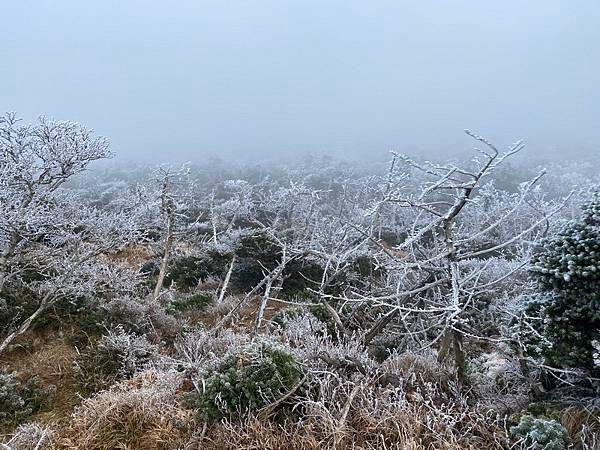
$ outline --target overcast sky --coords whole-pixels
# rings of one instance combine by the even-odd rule
[[[600,150],[600,0],[482,1],[442,0],[386,1],[368,0],[176,1],[90,0],[2,1],[2,38],[0,42],[0,109],[16,111],[29,121],[41,114],[80,122],[111,138],[113,151],[125,158],[198,159],[205,155],[238,156],[334,152],[353,156],[383,154],[392,149],[415,154],[426,149],[444,154],[469,145],[461,130],[468,127],[504,145],[523,137],[529,144],[529,153],[562,151],[571,156]]]

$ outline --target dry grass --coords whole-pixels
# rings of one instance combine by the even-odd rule
[[[213,426],[193,438],[185,448],[194,449],[283,450],[337,450],[348,449],[365,450],[386,449],[409,450],[500,450],[509,448],[505,430],[487,416],[474,413],[460,415],[464,424],[436,415],[428,416],[416,410],[414,416],[408,416],[406,410],[400,412],[384,421],[380,421],[368,416],[369,411],[361,412],[358,408],[354,408],[342,424],[339,419],[328,414],[282,424],[250,417],[241,422],[224,421]]]
[[[358,449],[399,448],[431,450],[477,449],[499,450],[505,448],[508,438],[504,426],[492,415],[469,406],[461,398],[446,401],[445,394],[434,387],[425,391],[420,389],[407,393],[400,387],[378,386],[376,377],[353,383],[346,382],[336,387],[331,380],[329,388],[322,390],[322,398],[306,404],[303,428],[320,442],[322,449],[354,448]]]
[[[334,343],[314,330],[314,324],[300,317],[296,327],[291,326],[278,337],[293,349],[310,373],[310,389],[297,396],[296,416],[282,423],[256,416],[252,416],[208,424],[194,422],[194,412],[182,406],[178,399],[184,381],[179,374],[150,371],[118,384],[86,400],[72,412],[78,400],[73,387],[72,363],[77,353],[67,339],[56,334],[30,338],[30,351],[20,349],[7,354],[3,364],[25,376],[38,375],[44,383],[57,385],[57,394],[51,405],[53,411],[34,416],[39,425],[24,426],[13,440],[26,450],[47,429],[46,442],[52,437],[52,446],[40,447],[67,450],[162,450],[229,449],[252,450],[334,450],[349,449],[364,450],[387,449],[410,450],[499,450],[511,448],[507,427],[500,418],[463,392],[451,367],[439,363],[433,354],[394,354],[381,364],[376,363],[352,340]],[[201,330],[180,337],[176,345],[175,358],[190,369],[201,370],[212,365],[229,349],[238,347],[248,341],[248,335],[225,329],[215,337]],[[600,412],[598,407],[573,407],[563,410],[560,419],[570,434],[577,450],[600,450]],[[338,364],[346,360],[367,369],[362,371]]]
[[[259,419],[255,417],[250,417],[241,422],[235,422],[225,421],[210,428],[204,435],[193,440],[187,448],[192,449],[201,448],[213,450],[222,449],[253,450],[301,450],[318,450],[322,448],[315,436],[311,436],[297,424],[291,423],[283,425]]]
[[[74,381],[73,362],[78,354],[76,348],[69,343],[68,335],[52,331],[44,334],[32,333],[25,334],[21,341],[29,343],[27,348],[16,348],[2,356],[2,368],[17,372],[20,378],[27,379],[37,375],[43,386],[51,388],[52,394],[48,399],[46,410],[35,415],[32,419],[44,424],[51,422],[61,422],[67,419],[75,406],[79,401]]]
[[[142,265],[144,263],[152,258],[153,254],[149,246],[139,245],[128,245],[122,249],[105,256],[110,260],[119,263],[123,263],[132,269],[137,271]]]
[[[560,419],[561,423],[567,430],[577,449],[592,450],[600,450],[600,407],[596,406],[583,406],[572,406],[562,411]]]
[[[168,450],[176,448],[184,442],[190,431],[192,425],[191,412],[180,407],[177,401],[177,390],[181,381],[177,374],[161,373],[150,371],[139,375],[131,380],[120,383],[86,400],[74,411],[71,422],[60,439],[60,446],[65,449],[108,450],[156,450],[161,449]]]

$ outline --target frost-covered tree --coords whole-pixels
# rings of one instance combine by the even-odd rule
[[[197,215],[192,211],[193,199],[193,184],[189,178],[189,169],[185,165],[176,169],[165,166],[155,168],[151,183],[145,186],[137,186],[144,191],[143,199],[132,213],[146,225],[154,226],[160,235],[160,262],[158,270],[157,279],[153,292],[153,298],[158,299],[161,293],[170,262],[177,245],[196,225],[202,214]]]
[[[522,271],[533,249],[542,236],[551,217],[565,205],[547,203],[536,194],[536,185],[542,174],[520,185],[518,193],[500,192],[490,184],[497,168],[524,146],[519,141],[503,153],[486,139],[467,131],[470,136],[484,146],[472,161],[463,165],[426,162],[421,163],[405,156],[396,155],[377,200],[360,226],[370,242],[374,259],[385,269],[386,281],[378,292],[353,293],[343,298],[346,302],[368,302],[380,315],[365,335],[365,343],[369,343],[395,321],[400,321],[399,333],[404,344],[419,347],[438,346],[440,357],[452,356],[461,376],[467,372],[467,341],[484,336],[492,324],[480,318],[494,298],[495,288],[504,296],[508,292],[500,287],[504,282]],[[390,247],[375,231],[393,220],[392,225],[401,230],[398,243]],[[530,206],[533,200],[538,206]]]
[[[537,323],[540,332],[551,344],[542,351],[550,361],[563,367],[585,368],[592,370],[600,370],[600,362],[598,356],[600,345],[600,197],[597,193],[593,199],[583,206],[581,217],[569,223],[555,236],[546,241],[542,250],[534,257],[530,271],[533,278],[538,281],[540,294],[529,307],[539,309],[545,320]]]
[[[0,256],[0,291],[5,281],[8,264],[20,245],[36,233],[36,226],[48,218],[53,195],[60,186],[72,176],[84,170],[90,162],[109,156],[108,141],[101,137],[93,137],[92,132],[75,123],[50,121],[42,117],[36,126],[22,126],[15,113],[9,113],[0,118],[0,205],[2,211],[0,230],[0,241],[2,245]]]
[[[12,323],[4,330],[5,336],[0,344],[1,353],[14,338],[27,331],[35,319],[60,299],[85,297],[109,289],[130,288],[134,278],[121,274],[126,269],[110,263],[106,256],[134,239],[137,234],[134,224],[127,214],[103,211],[82,204],[76,194],[63,187],[66,181],[87,168],[88,164],[96,160],[109,157],[108,142],[105,138],[94,136],[92,131],[76,123],[54,121],[43,118],[35,125],[21,125],[15,114],[10,113],[0,118],[0,298],[9,310],[17,297],[14,292],[28,291],[36,305],[28,317],[13,317]]]

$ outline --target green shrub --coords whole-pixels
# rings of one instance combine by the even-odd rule
[[[126,332],[123,328],[118,327],[102,337],[96,344],[91,345],[80,354],[74,365],[75,379],[85,393],[92,393],[107,388],[117,381],[129,378],[139,371],[147,368],[149,364],[156,360],[159,354],[157,346],[149,342],[145,337]]]
[[[600,369],[594,358],[594,342],[600,341],[600,197],[596,196],[588,205],[584,206],[581,218],[568,224],[558,235],[546,241],[544,249],[535,256],[532,261],[531,275],[539,284],[540,297],[529,306],[530,309],[538,309],[543,315],[544,320],[537,323],[537,330],[553,344],[542,350],[543,355],[554,364],[564,367],[584,368],[589,370]]]
[[[197,286],[202,280],[208,276],[208,271],[203,267],[202,258],[194,256],[183,256],[173,260],[169,265],[167,273],[165,277],[164,284],[165,287],[169,287],[174,283],[178,289],[184,290],[188,290]]]
[[[203,381],[204,391],[199,395],[195,394],[190,398],[192,406],[197,409],[200,417],[204,419],[212,420],[227,416],[235,416],[247,414],[273,402],[285,394],[301,377],[302,373],[293,355],[284,349],[269,343],[262,342],[249,344],[227,354],[215,368],[209,372]]]
[[[47,397],[47,393],[42,387],[37,377],[33,377],[23,383],[17,378],[16,373],[9,373],[4,371],[0,371],[0,423],[5,424],[14,424],[40,410],[44,403]]]
[[[198,255],[192,256],[182,256],[175,258],[170,262],[164,282],[164,287],[169,287],[174,284],[178,290],[186,292],[198,286],[198,284],[211,277],[221,278],[225,275],[231,262],[232,254],[215,250],[209,250]],[[147,271],[149,278],[149,284],[153,286],[158,273],[159,272],[150,265]]]
[[[267,234],[259,230],[250,230],[243,233],[238,242],[236,248],[237,259],[233,270],[232,279],[233,285],[241,289],[245,289],[252,288],[262,280],[265,273],[275,268],[280,262],[282,255],[282,250],[280,245],[273,242]]]
[[[317,289],[322,278],[323,274],[323,268],[318,264],[314,262],[302,259],[292,261],[287,265],[283,273],[284,279],[282,287],[282,293],[285,298],[302,297],[310,295],[308,288]]]
[[[169,313],[174,314],[192,311],[204,311],[209,306],[214,303],[214,294],[210,291],[202,291],[189,296],[179,297],[171,301],[167,309]]]
[[[331,338],[335,341],[339,336],[339,331],[338,326],[334,318],[323,304],[319,303],[311,306],[308,309],[311,314],[320,321],[326,324],[327,332]]]
[[[5,286],[0,296],[0,329],[7,330],[19,325],[21,321],[30,316],[37,308],[40,300],[36,294],[28,289],[18,286]]]
[[[565,428],[558,422],[554,420],[547,420],[540,418],[536,418],[530,415],[525,415],[520,418],[519,424],[510,428],[511,434],[522,441],[530,450],[566,450],[568,447],[569,437]]]

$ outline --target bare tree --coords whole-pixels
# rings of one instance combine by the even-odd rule
[[[200,219],[192,220],[188,213],[192,191],[192,185],[189,179],[189,170],[185,165],[176,170],[167,167],[157,167],[155,174],[159,187],[155,197],[158,202],[158,213],[162,219],[163,238],[162,253],[157,280],[153,292],[153,298],[158,299],[161,294],[165,278],[174,247],[187,230]]]
[[[477,300],[495,285],[523,268],[531,251],[542,236],[539,230],[547,226],[549,218],[560,210],[566,202],[532,208],[527,201],[543,173],[523,185],[520,194],[510,202],[505,202],[497,215],[491,217],[485,213],[485,196],[478,195],[491,180],[491,176],[498,166],[524,147],[519,141],[502,153],[486,139],[467,131],[468,135],[484,145],[484,149],[476,149],[480,155],[464,168],[453,164],[419,163],[405,156],[395,155],[380,198],[368,214],[370,222],[355,226],[369,239],[374,256],[385,268],[388,280],[387,293],[379,295],[371,290],[363,293],[355,290],[348,295],[330,297],[344,302],[367,303],[384,312],[365,333],[364,340],[367,344],[396,318],[400,320],[406,336],[423,346],[439,345],[441,357],[451,352],[459,374],[463,374],[466,367],[464,337],[485,337],[468,319],[479,307]],[[404,241],[392,247],[377,239],[376,229],[391,217],[401,217],[407,230]],[[520,260],[494,281],[485,276],[494,262],[493,255],[510,254],[510,258]],[[420,187],[415,189],[404,185],[406,180],[420,180]],[[518,221],[510,223],[510,236],[503,232],[503,227],[516,216],[521,216]],[[485,222],[473,221],[472,217],[485,217]]]

